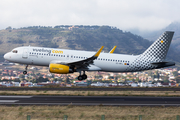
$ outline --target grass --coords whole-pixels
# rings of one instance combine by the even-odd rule
[[[102,115],[105,115],[105,119],[110,120],[115,120],[119,119],[124,120],[137,120],[139,119],[139,115],[142,115],[142,119],[145,120],[174,120],[176,119],[176,115],[179,115],[180,107],[131,107],[123,106],[119,107],[103,106],[74,106],[70,107],[66,106],[0,106],[0,120],[24,120],[27,118],[27,114],[31,116],[31,120],[62,120],[65,114],[66,115],[68,116],[68,120],[80,120],[78,119],[85,120],[100,120]]]
[[[50,95],[57,96],[55,95],[66,96],[157,96],[155,97],[159,96],[163,96],[176,97],[180,97],[180,91],[73,91],[69,90],[65,91],[59,91],[61,90],[53,91],[49,90],[48,92],[48,90],[44,91],[39,90],[35,91],[37,90],[26,90],[28,91],[24,90],[26,91],[0,91],[0,95]]]

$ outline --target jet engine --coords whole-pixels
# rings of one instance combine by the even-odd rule
[[[49,71],[52,73],[65,74],[69,73],[73,73],[74,71],[74,70],[70,68],[70,67],[66,65],[58,64],[51,63],[49,66]]]

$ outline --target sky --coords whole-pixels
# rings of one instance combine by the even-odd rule
[[[57,25],[107,25],[111,26],[116,27],[122,30],[137,29],[142,30],[140,31],[146,30],[151,31],[155,30],[159,30],[167,26],[171,23],[176,21],[180,21],[180,0],[0,0],[0,30],[7,28],[9,26],[16,28],[32,26],[51,26],[53,27]]]

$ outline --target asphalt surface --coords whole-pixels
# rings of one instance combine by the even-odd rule
[[[180,91],[180,87],[160,87],[158,88],[159,87],[153,88],[136,88],[128,87],[130,88],[114,87],[68,87],[70,88],[66,87],[51,88],[49,87],[50,88],[40,87],[31,87],[33,88],[29,87],[0,87],[0,91],[15,91],[30,90],[42,90],[46,91],[51,90],[55,91],[56,90],[65,91],[63,90],[78,91]]]
[[[89,106],[94,105],[117,106],[180,106],[180,97],[136,97],[132,96],[132,97],[127,96],[129,97],[106,96],[0,96],[0,105],[74,105]]]

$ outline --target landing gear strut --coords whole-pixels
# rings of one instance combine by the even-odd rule
[[[81,80],[79,81],[87,79],[87,74],[86,76],[85,71],[83,71],[83,75],[81,75],[81,71],[79,72],[80,74],[78,77],[78,80]]]
[[[23,70],[23,74],[26,75],[27,73],[27,69],[28,65],[27,64],[24,72]]]

